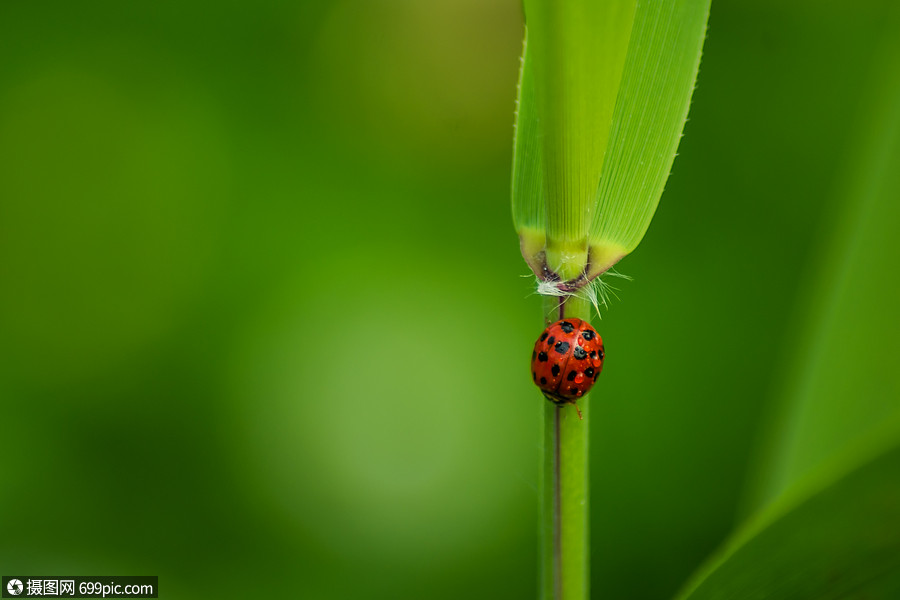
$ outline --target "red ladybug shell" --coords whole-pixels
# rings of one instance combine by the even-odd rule
[[[533,380],[541,389],[548,399],[558,404],[574,403],[579,398],[588,393],[600,374],[605,356],[602,338],[588,322],[578,319],[564,319],[554,323],[545,329],[535,344],[531,364]]]

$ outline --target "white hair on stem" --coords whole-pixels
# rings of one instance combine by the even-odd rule
[[[562,297],[573,296],[590,302],[596,311],[598,318],[602,319],[601,306],[604,310],[608,308],[611,297],[618,299],[617,289],[608,282],[609,278],[614,277],[629,280],[633,280],[630,276],[619,273],[612,268],[596,278],[574,290],[571,289],[571,285],[564,282],[544,280],[536,280],[536,293],[545,296]]]

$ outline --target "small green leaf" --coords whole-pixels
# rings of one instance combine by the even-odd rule
[[[545,235],[545,245],[553,270],[571,271],[573,276],[581,272],[586,261],[588,216],[594,203],[634,15],[634,0],[553,2],[546,0],[525,0],[525,16],[528,30],[520,84],[513,189],[513,202],[517,225],[536,229]]]
[[[638,0],[573,1],[525,0],[527,35],[520,79],[512,189],[514,219],[525,259],[541,279],[591,277],[600,274],[637,246],[652,218],[675,155],[697,73],[710,0]]]
[[[602,273],[624,255],[633,251],[642,239],[654,214],[673,163],[687,116],[691,97],[697,76],[710,5],[708,0],[639,1],[624,74],[614,115],[607,154],[590,228],[592,274]]]
[[[514,224],[519,235],[522,253],[535,273],[539,273],[541,264],[537,257],[541,257],[546,241],[546,201],[543,186],[542,150],[540,146],[540,133],[534,97],[534,86],[533,61],[528,58],[528,43],[527,35],[524,43],[517,104],[512,181],[512,197]]]

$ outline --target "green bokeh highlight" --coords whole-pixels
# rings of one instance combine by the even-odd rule
[[[346,2],[323,3],[2,3],[0,10],[0,442],[0,571],[13,573],[158,574],[165,598],[205,598],[276,594],[315,598],[532,598],[538,589],[537,490],[543,399],[527,378],[528,353],[543,321],[509,215],[510,152],[522,15],[517,1]],[[597,324],[609,358],[591,399],[592,591],[597,598],[668,598],[732,529],[766,406],[788,377],[791,325],[802,312],[807,275],[819,269],[818,240],[843,213],[837,178],[860,150],[856,114],[887,26],[883,3],[714,3],[691,119],[659,210],[641,247],[619,265],[635,281],[617,283],[619,298]],[[884,292],[896,294],[898,282],[887,278]]]

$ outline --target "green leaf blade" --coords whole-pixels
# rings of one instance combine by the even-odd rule
[[[603,173],[596,196],[596,210],[593,214],[590,232],[591,256],[614,257],[632,252],[642,239],[654,214],[670,171],[686,119],[698,71],[710,5],[709,0],[678,0],[673,2],[639,1],[621,87],[615,111]],[[592,260],[592,268],[600,272],[611,266],[603,260]]]
[[[541,137],[535,103],[535,87],[533,62],[528,55],[528,40],[526,35],[523,45],[523,52],[518,91],[514,145],[514,152],[512,176],[512,209],[515,228],[519,234],[522,253],[535,273],[539,272],[540,265],[536,258],[543,251],[546,241],[546,199],[544,185]]]
[[[601,2],[551,2],[547,0],[525,0],[527,39],[520,80],[512,190],[514,219],[522,241],[523,254],[536,273],[541,273],[536,255],[546,250],[545,260],[566,278],[577,276],[583,269],[587,258],[587,233],[608,140],[612,116],[625,62],[636,0],[620,0]]]
[[[751,499],[755,514],[695,576],[679,598],[683,600],[762,598],[773,599],[900,598],[900,369],[899,313],[900,287],[895,276],[900,259],[900,203],[900,68],[900,47],[895,39],[882,55],[876,92],[865,96],[874,100],[863,113],[871,121],[855,150],[856,163],[832,237],[820,253],[823,266],[807,298],[808,321],[797,338],[798,359],[791,363],[792,380],[767,433],[766,451]]]
[[[805,310],[797,311],[805,317],[794,335],[798,358],[789,362],[787,382],[769,428],[763,432],[763,452],[749,492],[748,506],[756,509],[775,498],[797,480],[848,445],[869,435],[885,421],[900,416],[900,335],[900,319],[896,310],[900,303],[900,287],[896,277],[900,254],[897,232],[900,228],[900,79],[900,45],[895,41],[883,54],[875,89],[863,96],[869,99],[863,112],[865,121],[861,126],[844,192],[843,205],[836,215],[828,240],[816,254],[821,258],[806,299]]]
[[[548,199],[548,234],[553,239],[578,241],[585,237],[587,223],[585,217],[592,207],[606,150],[613,112],[625,62],[634,14],[634,0],[610,0],[602,2],[550,2],[546,0],[524,0],[529,44],[527,59],[534,65],[536,110],[542,130],[545,187]]]
[[[900,570],[900,444],[895,426],[892,446],[824,485],[814,476],[801,490],[783,497],[737,534],[728,545],[700,571],[677,598],[683,600],[817,599],[856,597],[877,598],[893,598],[900,585],[897,575]],[[829,465],[823,472],[838,470]]]
[[[698,70],[710,0],[625,0],[554,2],[547,0],[525,0],[527,39],[520,79],[512,189],[514,220],[522,242],[523,256],[538,276],[544,279],[546,267],[566,280],[584,274],[590,278],[603,272],[638,245],[655,211],[677,149]]]

